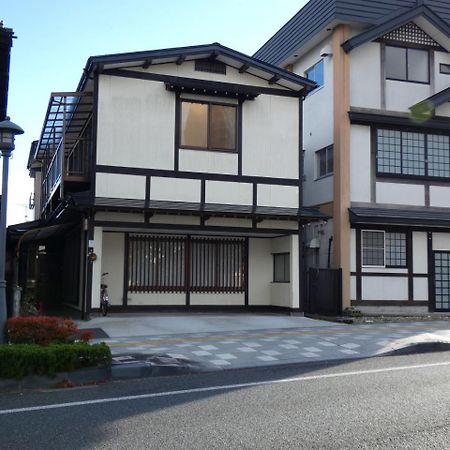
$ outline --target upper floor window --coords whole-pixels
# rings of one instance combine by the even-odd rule
[[[323,60],[321,60],[309,69],[305,71],[305,76],[306,78],[315,82],[319,85],[317,86],[320,87],[324,85],[324,64]]]
[[[237,148],[236,142],[237,116],[237,107],[234,105],[188,100],[182,100],[181,105],[181,147],[192,149],[224,151],[235,152]]]
[[[388,129],[377,129],[377,170],[378,174],[400,175],[404,176],[417,177],[450,178],[450,138],[446,135],[438,135]]]
[[[423,83],[430,83],[429,56],[429,50],[405,47],[402,47],[386,45],[385,52],[386,79],[416,82]]]
[[[319,178],[333,173],[333,145],[331,145],[317,151],[316,153],[316,157],[317,177]]]

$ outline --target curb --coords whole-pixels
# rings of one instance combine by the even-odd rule
[[[53,377],[34,375],[25,377],[21,380],[13,379],[0,379],[0,393],[20,393],[26,390],[50,389],[79,386],[97,384],[111,380],[112,371],[110,366],[106,367],[97,367],[80,369],[70,372],[62,372],[58,373]]]

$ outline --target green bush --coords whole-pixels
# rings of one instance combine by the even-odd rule
[[[98,344],[90,345],[86,343],[73,343],[71,344],[54,344],[47,346],[42,346],[31,344],[26,344],[8,345],[0,346],[0,378],[13,378],[20,379],[28,375],[40,375],[53,376],[58,372],[64,372],[82,368],[108,365],[111,361],[111,353],[109,347],[105,344]]]

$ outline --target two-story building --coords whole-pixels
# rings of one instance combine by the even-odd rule
[[[52,93],[39,141],[34,142],[30,150],[29,169],[35,180],[36,223],[16,229],[24,233],[21,245],[34,250],[40,263],[36,269],[34,258],[21,272],[35,279],[38,301],[45,302],[47,295],[82,311],[84,316],[99,308],[102,273],[108,286],[112,310],[123,310],[219,307],[300,309],[303,301],[303,227],[307,222],[325,217],[319,211],[302,206],[303,144],[303,99],[316,85],[313,81],[217,44],[191,47],[89,57],[76,92]]]
[[[308,239],[311,265],[341,267],[343,272],[343,302],[345,307],[352,305],[366,312],[399,312],[450,311],[450,104],[450,3],[438,0],[311,0],[256,53],[255,57],[287,69],[316,81],[320,86],[306,98],[304,130],[305,162],[304,205],[319,207],[333,217],[326,226],[312,226]]]

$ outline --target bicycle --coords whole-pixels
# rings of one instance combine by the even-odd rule
[[[102,315],[102,316],[106,316],[108,312],[109,302],[109,297],[107,289],[107,284],[106,284],[102,282],[101,284],[100,301],[100,308]],[[104,272],[101,276],[102,280],[109,273],[105,273]]]

